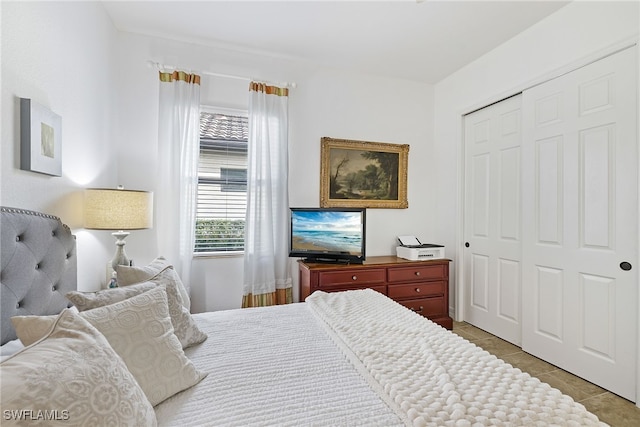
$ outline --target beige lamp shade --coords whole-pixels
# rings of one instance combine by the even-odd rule
[[[153,226],[153,192],[119,189],[85,189],[85,228],[92,229],[115,230],[126,230],[147,229]]]

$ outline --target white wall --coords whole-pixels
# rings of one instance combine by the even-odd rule
[[[436,239],[446,244],[448,256],[454,259],[452,274],[461,267],[457,264],[464,240],[460,226],[462,207],[460,203],[461,179],[462,115],[482,106],[519,92],[533,82],[558,70],[620,42],[637,36],[639,28],[639,2],[589,2],[577,1],[571,3],[494,50],[435,85],[434,99],[435,107],[435,128],[434,139],[437,175],[438,179],[437,192]],[[454,304],[455,294],[452,288],[450,307]]]
[[[404,210],[392,209],[369,209],[367,217],[367,255],[387,255],[395,252],[395,235],[414,234],[426,241],[432,241],[435,233],[433,226],[435,218],[434,162],[431,146],[433,130],[433,88],[429,85],[342,72],[282,60],[132,34],[120,33],[118,42],[119,92],[116,140],[119,145],[119,182],[127,187],[155,190],[158,90],[157,70],[147,67],[147,59],[187,69],[239,75],[279,82],[294,81],[298,87],[290,91],[289,109],[290,119],[290,206],[319,207],[320,140],[322,136],[404,144],[410,144],[408,188],[409,208]],[[192,275],[193,311],[213,310],[240,307],[242,291],[242,257],[196,258]],[[235,108],[246,108],[248,81],[203,76],[202,103]],[[127,244],[128,253],[140,265],[157,256],[155,244],[133,240]],[[144,231],[149,242],[155,242],[154,230]],[[292,262],[291,267],[297,285],[297,264]],[[299,291],[295,285],[294,296]]]
[[[108,232],[81,231],[75,203],[82,188],[122,185],[128,188],[155,190],[157,123],[157,71],[146,66],[149,59],[181,67],[254,77],[274,81],[296,81],[299,87],[291,91],[290,205],[295,206],[318,206],[321,136],[409,144],[409,210],[368,210],[368,255],[392,254],[397,234],[415,234],[423,240],[446,244],[448,257],[454,258],[452,273],[458,268],[455,261],[463,239],[459,229],[461,114],[519,90],[537,78],[631,36],[638,32],[638,2],[576,2],[572,3],[433,87],[400,80],[384,79],[203,46],[116,32],[99,2],[2,2],[2,131],[0,204],[50,212],[59,216],[77,230],[79,258],[79,280],[81,289],[94,289],[104,276],[104,260],[111,258],[113,241]],[[52,177],[19,170],[18,97],[28,97],[60,114],[63,120],[63,177]],[[238,307],[242,280],[242,258],[197,259],[194,265],[194,307],[198,310]],[[218,103],[228,107],[243,107],[236,99],[245,81],[216,79],[203,82],[203,102]],[[127,252],[141,265],[156,257],[156,229],[134,232],[127,240]]]
[[[113,139],[114,52],[116,32],[101,5],[96,2],[2,2],[2,40],[2,87],[1,112],[2,128],[0,204],[45,212],[59,216],[72,227],[77,236],[79,290],[97,290],[104,279],[106,262],[114,253],[113,238],[106,232],[90,232],[77,228],[82,226],[81,198],[83,187],[115,186],[117,176],[116,149]],[[29,98],[62,116],[62,177],[56,177],[20,170],[20,154],[19,97]]]

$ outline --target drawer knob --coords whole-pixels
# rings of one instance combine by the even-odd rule
[[[357,280],[357,276],[355,275],[354,275],[352,276],[352,280],[355,280],[353,281]]]
[[[423,306],[419,306],[418,308],[413,307],[409,309],[417,313],[419,313],[423,311]]]
[[[419,288],[415,288],[415,292],[420,293],[421,291],[421,289]]]
[[[420,271],[416,271],[415,274],[416,276],[420,276]]]

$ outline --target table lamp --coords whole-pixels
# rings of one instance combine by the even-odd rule
[[[131,265],[124,249],[125,243],[124,239],[130,234],[127,230],[147,229],[153,227],[153,193],[148,191],[126,190],[121,186],[116,189],[93,188],[85,190],[85,228],[89,229],[110,230],[117,230],[111,234],[116,238],[116,252],[109,265],[114,271],[118,265]],[[106,275],[110,277],[109,270]]]

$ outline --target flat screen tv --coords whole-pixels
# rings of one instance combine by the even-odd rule
[[[291,215],[290,232],[290,246],[289,257],[304,257],[308,262],[362,263],[365,259],[366,213],[365,208],[290,208]]]

